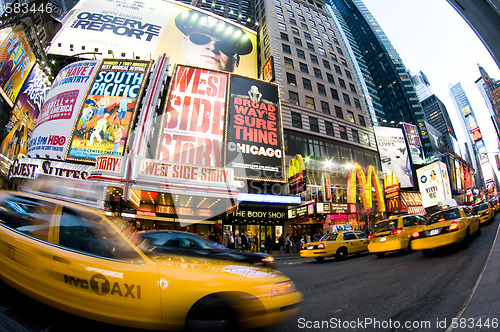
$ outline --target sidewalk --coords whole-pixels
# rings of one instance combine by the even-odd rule
[[[496,236],[493,245],[482,272],[468,299],[464,305],[461,311],[457,316],[455,321],[456,328],[450,324],[446,332],[453,331],[498,331],[500,327],[500,241],[499,237],[500,227],[498,227]]]

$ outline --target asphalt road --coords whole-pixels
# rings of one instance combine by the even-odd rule
[[[304,300],[301,311],[294,318],[262,330],[263,332],[286,331],[381,331],[445,331],[452,318],[460,311],[484,266],[494,239],[500,216],[492,223],[483,227],[481,236],[475,239],[467,249],[448,248],[437,251],[426,257],[420,251],[407,254],[386,254],[382,259],[370,254],[349,257],[345,260],[338,262],[330,258],[320,263],[310,259],[298,258],[279,261],[278,269],[294,280],[296,287],[304,293]],[[94,322],[70,315],[41,304],[19,293],[0,282],[0,331],[41,331],[48,332],[71,331],[92,331],[126,332],[138,331]]]

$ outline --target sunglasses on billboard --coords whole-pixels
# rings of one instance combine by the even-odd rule
[[[228,42],[215,39],[205,34],[194,32],[189,35],[189,39],[193,44],[200,45],[206,45],[213,41],[214,41],[214,47],[222,52],[228,56],[232,56],[236,54],[236,50],[233,43]]]

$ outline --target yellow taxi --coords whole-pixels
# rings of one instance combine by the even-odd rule
[[[412,234],[413,239],[411,245],[413,250],[423,250],[424,255],[428,253],[433,249],[454,244],[461,244],[466,248],[469,244],[472,236],[479,235],[481,231],[479,217],[473,213],[470,207],[464,206],[453,206],[434,213],[430,216],[424,230]]]
[[[78,205],[36,195],[9,191],[0,191],[0,278],[6,283],[37,300],[61,310],[93,320],[135,328],[165,330],[226,330],[231,331],[237,328],[256,328],[270,325],[296,314],[303,298],[291,280],[278,271],[235,262],[155,253],[147,254],[132,243],[126,228],[129,224],[121,219],[109,219],[98,211]]]
[[[499,212],[500,210],[500,202],[498,198],[492,198],[490,201],[490,203],[492,207],[493,211],[494,209],[495,214]]]
[[[489,202],[483,202],[473,206],[472,211],[475,214],[479,216],[480,222],[481,224],[485,223],[490,222],[493,220],[494,216],[494,211]]]
[[[372,232],[369,236],[368,250],[372,253],[376,253],[377,257],[382,257],[387,252],[396,251],[407,252],[411,251],[411,247],[412,233],[423,229],[426,222],[426,218],[420,215],[412,214],[404,214],[400,215],[396,215],[380,221],[375,224]]]
[[[348,254],[358,254],[367,251],[368,237],[364,232],[352,230],[352,227],[351,230],[339,231],[333,232],[325,236],[318,242],[305,243],[300,252],[300,256],[303,257],[313,258],[318,261],[322,261],[328,257],[335,257],[336,260],[344,260]]]

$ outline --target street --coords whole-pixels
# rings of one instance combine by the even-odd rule
[[[492,245],[500,217],[497,216],[493,223],[483,226],[481,236],[473,240],[468,249],[452,247],[441,249],[425,257],[420,251],[407,254],[387,254],[381,259],[372,254],[363,254],[359,256],[350,256],[342,262],[329,259],[319,263],[311,259],[300,258],[278,259],[278,269],[291,278],[304,296],[302,308],[298,315],[292,319],[264,329],[265,332],[282,331],[343,330],[382,330],[405,331],[410,330],[445,331],[452,318],[456,316],[466,301],[482,270]],[[17,292],[0,282],[0,331],[88,331],[93,330],[124,331],[136,331],[97,323],[67,314],[36,302]]]

